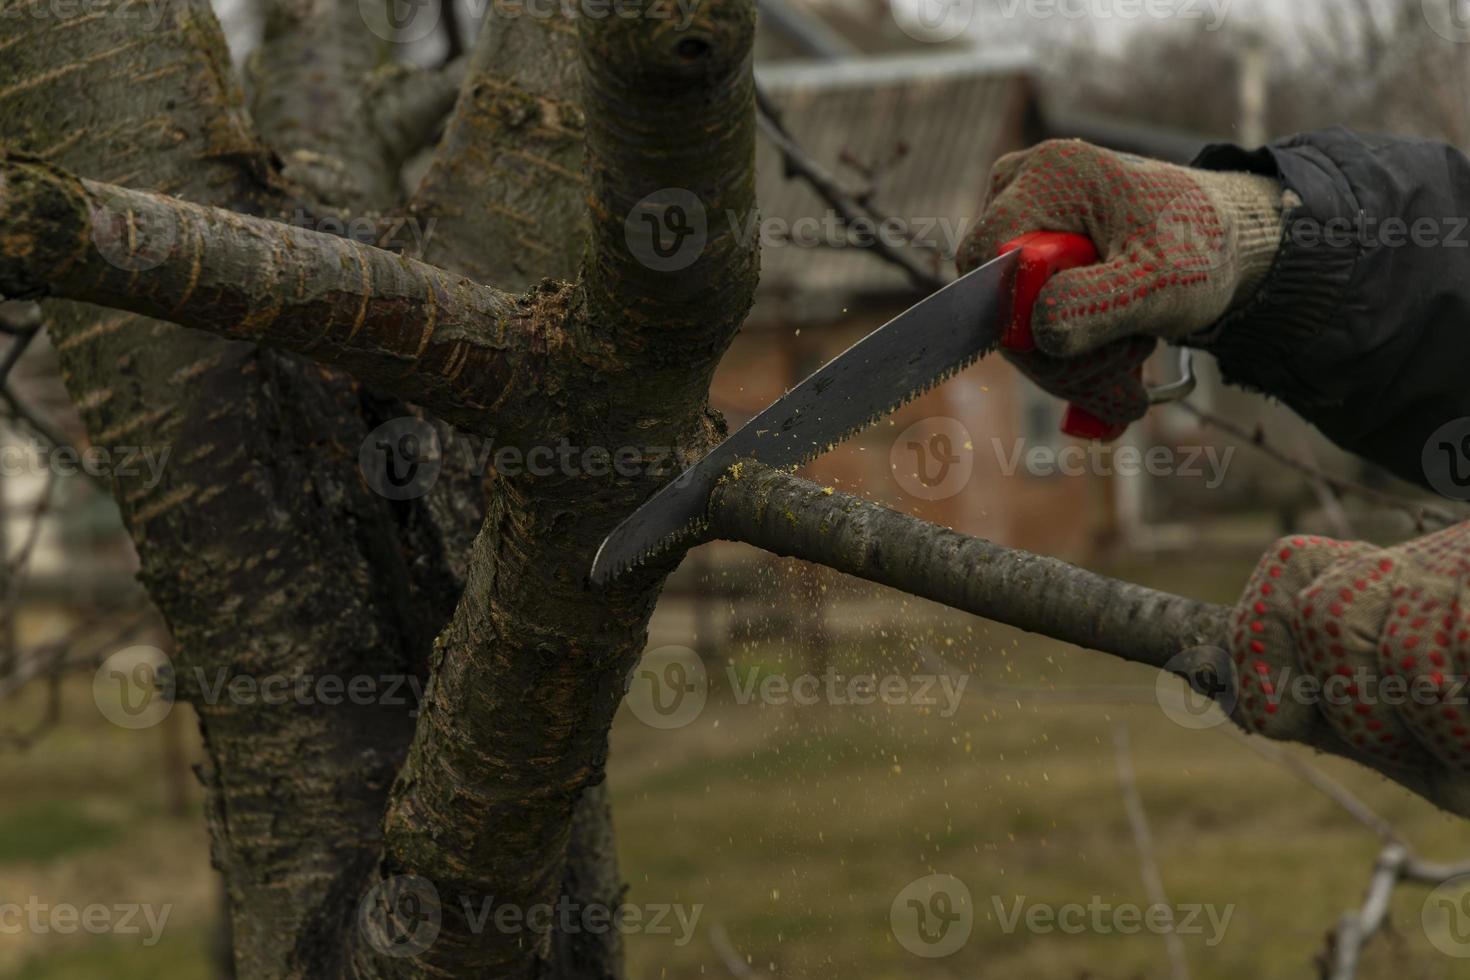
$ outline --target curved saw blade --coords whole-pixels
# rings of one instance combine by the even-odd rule
[[[771,467],[796,467],[816,457],[937,385],[997,347],[1011,317],[1012,287],[1020,252],[1013,252],[967,274],[882,326],[798,385],[660,490],[615,529],[600,546],[591,571],[592,582],[599,585],[695,536],[701,528],[710,492],[721,475],[736,461],[749,458]]]

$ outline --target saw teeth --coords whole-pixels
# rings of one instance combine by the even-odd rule
[[[920,396],[948,381],[991,351],[987,349],[975,352],[929,379],[889,405],[886,409],[872,415],[841,433],[835,440],[824,445],[817,445],[798,457],[795,462],[782,465],[781,469],[792,471],[833,450],[859,433],[877,424]],[[670,551],[679,543],[708,529],[708,522],[701,518],[696,518],[631,558],[615,564],[606,579],[610,581]]]
[[[708,521],[696,518],[662,538],[652,546],[617,564],[610,578],[616,578],[630,570],[644,566],[650,561],[670,551],[679,543],[708,529]]]

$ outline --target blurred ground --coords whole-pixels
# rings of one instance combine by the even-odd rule
[[[1169,976],[1164,944],[1157,935],[1006,933],[993,910],[1017,903],[1148,903],[1116,775],[1113,723],[1125,724],[1170,901],[1235,906],[1222,942],[1209,949],[1203,935],[1183,937],[1193,978],[1308,978],[1327,929],[1362,896],[1377,848],[1374,838],[1325,799],[1221,731],[1189,732],[1169,721],[1151,701],[1155,677],[1148,671],[844,584],[831,613],[833,670],[906,674],[932,669],[933,653],[971,677],[953,717],[916,706],[776,706],[736,703],[723,662],[712,662],[710,701],[694,721],[677,731],[656,731],[625,710],[616,725],[610,775],[629,903],[700,906],[693,935],[629,936],[630,975],[640,978],[773,977],[1139,978]],[[170,805],[168,737],[182,734],[190,759],[198,755],[191,722],[181,716],[159,728],[133,733],[110,726],[92,707],[89,679],[67,688],[67,722],[37,746],[0,755],[0,901],[172,903],[161,942],[146,949],[138,937],[0,935],[0,977],[30,980],[204,980],[216,899],[201,820]],[[890,906],[907,883],[932,873],[950,873],[967,884],[977,911],[973,932],[959,952],[945,959],[920,959],[900,946],[889,927]],[[1382,780],[1347,765],[1319,763],[1389,818],[1429,858],[1464,857],[1466,829]],[[1403,887],[1395,900],[1394,933],[1374,940],[1362,978],[1444,978],[1466,975],[1429,946],[1418,925],[1424,891]],[[1110,571],[1191,595],[1229,602],[1249,569],[1244,564],[1177,561]],[[792,677],[812,667],[792,633],[734,642],[724,650],[742,683],[752,670]],[[673,607],[656,622],[654,644],[684,642]],[[1119,686],[1134,688],[1143,704],[1085,703]],[[19,701],[8,723],[19,725],[41,708],[39,690]],[[763,588],[773,609],[790,599],[779,570]]]

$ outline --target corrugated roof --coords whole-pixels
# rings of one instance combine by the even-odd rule
[[[866,177],[842,161],[844,156],[881,167],[874,200],[882,211],[949,251],[975,220],[991,166],[1000,154],[1025,144],[1024,121],[1033,97],[1028,75],[1034,62],[1026,50],[1012,52],[782,64],[758,69],[757,76],[791,134],[816,159],[853,188],[865,186]],[[763,218],[774,228],[791,228],[798,219],[818,219],[821,245],[764,244],[762,258],[762,280],[757,318],[795,320],[834,319],[846,302],[868,296],[898,296],[914,292],[902,271],[862,249],[830,241],[828,207],[805,182],[786,178],[779,150],[762,138],[757,151],[758,195]]]

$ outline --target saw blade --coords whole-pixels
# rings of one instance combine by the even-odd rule
[[[1012,252],[968,273],[885,324],[817,371],[653,495],[604,540],[594,560],[590,580],[599,586],[700,533],[709,495],[721,475],[734,463],[746,458],[774,468],[795,468],[822,454],[946,380],[997,347],[1011,316],[1013,284],[1020,253]]]

